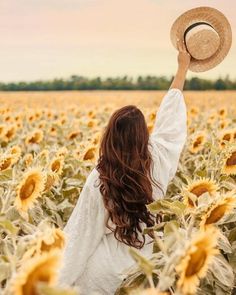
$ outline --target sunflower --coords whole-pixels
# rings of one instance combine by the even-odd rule
[[[33,155],[30,153],[29,153],[25,155],[23,160],[26,166],[27,167],[28,167],[32,164],[33,160]]]
[[[38,129],[42,129],[45,128],[47,122],[45,120],[41,120],[38,124]]]
[[[81,132],[79,131],[71,131],[73,132],[69,133],[68,138],[70,140],[72,140],[76,138],[81,135]]]
[[[91,143],[95,145],[98,145],[100,141],[101,137],[101,131],[100,133],[99,131],[95,133],[91,139]]]
[[[57,158],[58,157],[62,157],[60,156],[65,157],[68,153],[68,149],[67,148],[63,146],[64,147],[59,148],[57,152],[56,153]]]
[[[48,192],[52,187],[58,179],[58,175],[54,172],[48,172],[46,178],[44,190],[46,192]]]
[[[217,118],[218,114],[217,113],[213,113],[208,117],[207,122],[210,124],[214,123]]]
[[[97,150],[96,146],[93,145],[89,147],[83,152],[84,153],[80,156],[82,156],[82,160],[85,161],[89,161],[89,160],[91,161],[96,159],[96,154]]]
[[[3,155],[0,159],[0,171],[3,171],[11,168],[14,163],[16,163],[17,160],[15,156],[13,155]]]
[[[229,125],[230,121],[227,119],[223,119],[219,121],[219,127],[220,129],[224,129]]]
[[[38,129],[39,130],[35,130],[28,135],[25,140],[25,143],[28,144],[36,144],[40,143],[43,139],[43,131],[42,131]]]
[[[192,117],[196,117],[199,113],[199,109],[196,107],[191,107],[188,113],[189,116]]]
[[[41,110],[38,110],[35,112],[35,116],[38,120],[42,115],[42,111]]]
[[[29,242],[29,248],[24,254],[22,258],[23,261],[27,260],[37,255],[42,255],[42,253],[46,252],[53,251],[56,249],[60,250],[64,248],[65,244],[65,235],[63,231],[59,228],[46,228],[48,229],[36,233],[35,237]]]
[[[55,251],[46,252],[41,255],[36,256],[32,258],[25,262],[13,279],[11,286],[13,294],[18,295],[29,295],[38,294],[37,289],[37,284],[41,282],[45,283],[51,286],[55,284],[57,280],[58,268],[60,266],[61,256],[60,252],[57,250],[53,250]]]
[[[21,122],[17,122],[16,125],[17,129],[22,129],[23,127],[23,123]]]
[[[61,118],[60,121],[60,125],[65,125],[67,123],[67,119],[64,117],[65,118]]]
[[[65,236],[63,231],[59,228],[49,229],[48,233],[44,233],[41,239],[40,247],[40,251],[43,252],[47,251],[47,252],[56,248],[61,249],[63,249],[65,245]]]
[[[227,109],[225,108],[221,108],[218,110],[218,114],[220,118],[225,118],[227,115]]]
[[[199,132],[196,134],[194,134],[192,141],[189,147],[190,152],[195,154],[196,153],[197,153],[202,150],[206,141],[207,135],[205,131],[201,131],[203,132]]]
[[[222,173],[228,175],[236,175],[236,148],[234,148],[231,152],[229,156],[225,158],[224,163],[222,169]]]
[[[188,128],[189,133],[191,134],[195,133],[196,129],[195,127],[191,126]]]
[[[49,167],[50,171],[58,175],[58,176],[61,175],[61,174],[63,170],[64,161],[64,157],[62,156],[58,157],[56,157],[52,159],[53,160],[49,163]]]
[[[57,128],[55,126],[51,126],[49,129],[49,132],[51,136],[56,137],[57,135]]]
[[[53,116],[53,114],[51,110],[48,110],[47,114],[46,115],[48,119],[51,119]]]
[[[148,119],[151,121],[155,121],[156,117],[156,111],[151,111],[153,112],[149,113]]]
[[[10,126],[5,129],[4,136],[5,141],[9,142],[9,141],[13,139],[16,133],[17,127],[16,125],[12,125]]]
[[[185,295],[195,294],[201,278],[205,277],[209,266],[213,259],[216,254],[218,254],[218,250],[216,248],[217,244],[217,240],[219,232],[213,227],[208,227],[205,232],[203,231],[199,231],[192,240],[190,244],[184,253],[179,263],[176,267],[176,270],[179,276],[177,287],[181,290],[181,294]]]
[[[154,125],[151,121],[151,123],[149,123],[148,122],[147,127],[149,134],[151,133],[154,127]]]
[[[87,125],[89,128],[93,128],[97,126],[98,124],[98,120],[94,119],[90,119],[92,120],[88,120]]]
[[[21,154],[21,147],[17,145],[15,145],[11,147],[9,152],[10,154],[20,156]]]
[[[232,136],[233,140],[236,140],[236,129],[235,127],[232,131]]]
[[[40,196],[44,189],[45,180],[45,176],[41,169],[39,168],[33,168],[26,172],[22,180],[17,187],[16,191],[17,195],[16,194],[15,204],[18,210],[26,211],[32,206],[36,199]]]
[[[73,154],[74,158],[75,158],[79,160],[81,159],[82,152],[81,147],[77,147],[73,152]]]
[[[21,120],[22,118],[23,117],[19,114],[14,117],[15,122],[17,122]]]
[[[203,216],[202,215],[200,226],[204,228],[204,227],[208,226],[217,222],[223,217],[227,214],[231,212],[236,206],[236,196],[234,192],[228,192],[228,193],[222,196],[211,205]]]
[[[96,116],[96,112],[94,110],[90,110],[89,112],[88,110],[88,117],[92,118],[93,120]]]
[[[221,132],[219,138],[220,143],[220,147],[223,148],[225,147],[225,141],[230,142],[234,141],[233,140],[233,135],[232,130],[225,130]]]
[[[31,123],[36,120],[36,118],[34,114],[29,114],[27,118],[27,120],[30,124]]]
[[[6,125],[4,124],[0,124],[0,136],[4,135],[6,127]]]
[[[13,121],[11,116],[7,114],[3,119],[3,121],[9,123],[7,122],[12,122]]]
[[[44,159],[47,163],[49,156],[49,151],[47,149],[43,149],[37,156],[37,158]]]
[[[196,199],[195,203],[198,204],[197,199],[199,197],[203,194],[205,193],[209,193],[210,196],[212,196],[216,193],[219,188],[219,187],[215,181],[211,179],[207,178],[199,178],[201,179],[191,181],[185,186],[184,187],[181,194],[184,198],[184,203],[189,207],[194,207],[194,203],[190,196],[191,195]]]

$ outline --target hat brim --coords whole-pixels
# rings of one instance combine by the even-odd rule
[[[190,26],[197,22],[201,22],[203,21],[208,23],[215,29],[218,34],[220,38],[220,44],[218,49],[213,56],[204,60],[198,60],[191,58],[190,66],[189,69],[194,72],[203,72],[213,68],[220,63],[221,63],[228,53],[230,49],[232,42],[232,33],[230,24],[224,14],[214,8],[208,7],[199,7],[190,10],[179,16],[172,26],[171,31],[171,40],[173,45],[177,50],[177,40],[183,41],[185,30]]]

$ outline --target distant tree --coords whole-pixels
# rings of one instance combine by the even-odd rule
[[[21,81],[17,83],[12,82],[8,83],[0,83],[0,91],[36,91],[67,90],[164,90],[168,89],[173,77],[160,76],[158,77],[149,75],[147,76],[138,76],[136,80],[129,76],[117,77],[110,77],[103,79],[100,77],[91,78],[91,79],[78,75],[72,75],[70,78],[66,79],[59,78],[47,81],[40,81],[27,82]],[[236,80],[231,80],[228,75],[224,78],[219,78],[215,80],[202,79],[195,77],[186,80],[185,87],[186,90],[207,90],[211,89],[220,90],[236,90]]]
[[[220,78],[216,80],[214,84],[214,88],[217,90],[225,90],[226,88],[226,84],[224,80]]]

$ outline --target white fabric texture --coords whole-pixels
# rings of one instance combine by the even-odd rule
[[[77,203],[64,229],[67,241],[63,257],[62,266],[59,271],[59,284],[64,285],[78,286],[79,295],[90,295],[94,294],[109,295],[113,294],[121,283],[124,276],[122,272],[133,264],[134,262],[129,253],[129,246],[126,245],[116,240],[113,233],[106,227],[105,223],[108,213],[104,206],[102,196],[99,190],[98,179],[99,175],[97,170],[93,169],[86,181]],[[175,176],[180,156],[187,136],[186,115],[186,107],[182,92],[178,89],[170,89],[162,100],[150,138],[149,146],[153,161],[152,173],[153,177],[160,185],[163,191],[153,186],[153,195],[154,199],[164,198],[169,181]],[[152,251],[152,245],[147,237],[146,243],[140,252],[147,257],[151,255]]]

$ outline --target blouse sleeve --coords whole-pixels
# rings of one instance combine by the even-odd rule
[[[156,170],[161,170],[165,175],[164,191],[167,186],[169,181],[173,178],[176,172],[181,152],[185,143],[187,135],[187,120],[186,107],[184,99],[182,92],[178,89],[173,88],[169,90],[162,100],[160,107],[157,113],[156,119],[153,130],[150,136],[150,140],[153,150],[156,161],[157,166],[161,165],[161,167],[156,167]]]
[[[101,240],[105,232],[104,219],[104,205],[102,204],[100,196],[96,190],[85,184],[75,207],[63,231],[64,231],[66,239],[66,244],[63,251],[62,266],[59,270],[59,284],[64,285],[71,285],[81,276],[85,269],[87,261],[94,251]]]

